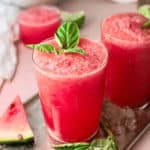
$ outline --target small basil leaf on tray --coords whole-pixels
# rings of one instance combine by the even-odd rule
[[[89,143],[84,142],[86,143],[84,143],[83,141],[82,143],[78,143],[66,144],[57,145],[53,147],[55,150],[85,150],[89,147]]]
[[[140,6],[138,10],[140,14],[141,14],[149,20],[145,22],[141,27],[143,29],[145,29],[150,28],[150,5],[146,4],[147,5],[142,5],[141,8]]]
[[[64,11],[61,12],[61,17],[64,22],[69,21],[75,22],[79,27],[79,28],[84,24],[85,20],[85,12],[84,11],[80,11],[72,13]]]
[[[69,21],[70,22],[66,22],[64,23],[60,26],[55,34],[55,38],[60,47],[60,48],[65,49],[74,48],[78,45],[80,36],[80,32],[78,27],[77,24]]]
[[[88,149],[88,150],[92,150],[96,149],[101,150],[118,150],[118,148],[113,138],[109,136],[105,139],[96,139],[92,141],[91,145]]]
[[[29,48],[43,52],[52,53],[57,53],[56,49],[51,45],[49,44],[31,44],[26,46]]]
[[[82,55],[85,55],[86,53],[87,52],[79,48],[71,48],[73,49],[70,48],[66,50],[64,48],[64,53],[78,53]]]
[[[112,132],[110,129],[111,126],[110,125],[108,121],[108,120],[105,119],[104,116],[101,118],[101,122],[100,124],[103,130],[107,135],[107,138],[100,139],[96,139],[92,141],[91,146],[88,150],[92,150],[96,149],[101,150],[118,150],[118,145]]]

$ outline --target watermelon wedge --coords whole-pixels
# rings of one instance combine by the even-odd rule
[[[25,113],[24,108],[19,96],[17,96],[13,102],[8,108],[5,113],[4,113],[0,119],[0,144],[24,144],[30,142],[32,142],[34,137],[33,134],[33,133],[30,127]]]

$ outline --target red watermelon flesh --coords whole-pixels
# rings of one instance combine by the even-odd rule
[[[0,119],[0,144],[22,144],[27,143],[33,141],[34,135],[33,137],[33,133],[29,125],[25,112],[24,108],[19,96],[18,95],[9,107],[8,107],[6,111],[2,116]]]

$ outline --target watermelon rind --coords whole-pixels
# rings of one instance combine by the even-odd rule
[[[19,143],[19,145],[33,143],[34,141],[34,136],[32,135],[26,137],[25,138],[24,136],[22,140],[20,140],[17,138],[11,137],[13,138],[4,138],[6,139],[0,138],[0,144],[13,145],[18,145]]]

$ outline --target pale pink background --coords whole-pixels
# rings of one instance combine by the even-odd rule
[[[37,93],[36,81],[35,80],[34,71],[32,63],[32,50],[25,47],[23,44],[20,43],[17,45],[18,49],[17,51],[18,55],[18,63],[19,61],[17,68],[16,73],[12,81],[10,82],[8,81],[4,82],[4,84],[1,90],[0,91],[0,117],[6,108],[8,104],[9,105],[15,97],[17,95],[19,95],[24,103],[33,96]]]

